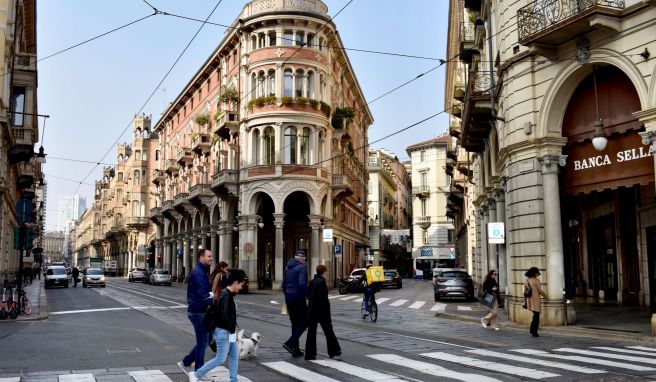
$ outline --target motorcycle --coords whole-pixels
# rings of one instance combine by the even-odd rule
[[[351,279],[351,280],[343,278],[339,280],[339,286],[338,290],[340,294],[355,293],[363,292],[363,289],[359,279]]]

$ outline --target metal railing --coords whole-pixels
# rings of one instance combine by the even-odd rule
[[[579,13],[596,6],[619,9],[624,9],[625,3],[623,0],[537,0],[532,3],[519,9],[517,14],[519,41],[540,32],[572,17]]]

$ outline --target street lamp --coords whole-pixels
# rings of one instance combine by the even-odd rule
[[[596,114],[596,119],[594,123],[595,132],[592,141],[594,148],[598,151],[603,151],[606,147],[608,141],[603,131],[603,120],[599,117],[598,100],[597,92],[596,73],[596,66],[593,66],[593,78],[595,98]]]
[[[36,162],[40,164],[45,164],[46,162],[46,153],[45,155],[43,146],[40,146],[38,153],[36,155]]]

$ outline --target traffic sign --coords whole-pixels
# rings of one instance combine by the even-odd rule
[[[505,228],[503,222],[489,222],[488,225],[488,244],[505,244]]]
[[[254,247],[252,243],[245,243],[243,248],[245,253],[249,254],[253,252]]]
[[[339,257],[342,256],[342,246],[340,245],[335,245],[334,248],[334,253],[335,257]]]
[[[326,229],[323,229],[323,242],[333,242],[333,229],[328,228],[324,228]]]

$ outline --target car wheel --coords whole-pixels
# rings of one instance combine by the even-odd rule
[[[101,286],[104,288],[107,286],[104,284]]]
[[[65,288],[69,288],[68,282],[67,284],[66,282]]]

